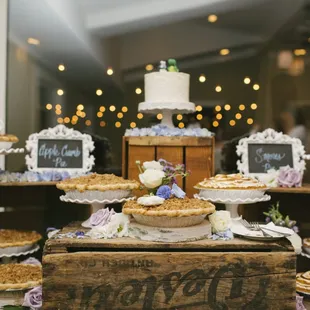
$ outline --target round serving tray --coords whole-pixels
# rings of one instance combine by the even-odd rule
[[[15,257],[32,254],[36,252],[40,249],[39,245],[35,244],[30,245],[15,247],[9,247],[0,249],[0,258],[4,258],[4,257],[8,258]]]
[[[12,148],[8,149],[0,149],[0,155],[6,155],[15,154],[24,153],[24,148],[19,148],[13,149],[15,148]]]

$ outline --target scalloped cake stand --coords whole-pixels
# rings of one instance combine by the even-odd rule
[[[238,199],[214,199],[206,198],[202,197],[195,193],[194,198],[196,198],[202,200],[209,201],[213,203],[218,203],[225,204],[226,210],[231,212],[231,218],[236,220],[241,218],[239,214],[238,213],[238,206],[244,204],[253,204],[259,202],[269,201],[272,197],[268,195],[264,195],[263,197],[258,198]]]
[[[133,200],[137,197],[130,197],[119,199],[104,200],[100,200],[94,199],[96,200],[80,199],[73,199],[69,198],[64,195],[60,196],[60,200],[64,202],[74,203],[79,204],[87,204],[91,205],[92,209],[92,214],[96,212],[101,209],[105,208],[108,204],[122,203],[128,201]],[[90,228],[94,227],[90,224],[90,218],[87,219],[87,220],[82,223],[82,226],[86,228]]]
[[[11,148],[9,149],[0,149],[0,155],[4,155],[17,154],[24,153],[24,148]]]

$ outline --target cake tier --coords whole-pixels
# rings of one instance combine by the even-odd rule
[[[177,72],[153,72],[145,75],[145,102],[160,103],[179,103],[189,103],[189,95],[190,79],[190,75],[185,73]]]

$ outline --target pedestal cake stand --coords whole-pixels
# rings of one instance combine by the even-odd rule
[[[92,209],[92,214],[96,213],[97,211],[106,207],[106,205],[112,204],[121,203],[132,200],[133,200],[137,197],[129,197],[118,199],[109,199],[101,200],[95,199],[91,200],[87,199],[74,199],[70,198],[65,195],[61,196],[60,195],[60,200],[64,202],[74,203],[79,204],[86,204],[91,205]],[[82,226],[86,228],[90,228],[94,227],[90,224],[90,218],[87,219],[87,220],[82,223]]]
[[[232,219],[237,219],[241,218],[239,214],[238,213],[238,206],[244,204],[253,204],[259,202],[269,201],[271,198],[271,196],[267,195],[257,198],[237,199],[222,199],[218,198],[218,199],[207,198],[200,196],[198,195],[200,194],[195,194],[194,197],[195,198],[215,203],[225,204],[226,210],[230,211]]]

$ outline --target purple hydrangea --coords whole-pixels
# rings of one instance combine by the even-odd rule
[[[159,187],[156,193],[156,196],[166,199],[169,199],[171,195],[171,190],[169,186],[167,185],[163,185]]]

